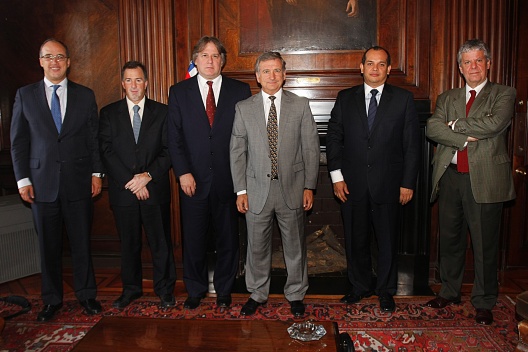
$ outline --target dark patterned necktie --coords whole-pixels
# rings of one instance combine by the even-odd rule
[[[371,99],[369,105],[367,119],[368,117],[368,122],[369,132],[371,129],[376,116],[377,108],[378,104],[377,103],[376,96],[379,90],[373,89],[371,91]]]
[[[457,152],[457,171],[463,173],[468,173],[469,171],[469,166],[467,150],[467,144],[465,149]],[[466,105],[466,119],[468,115],[471,107],[475,99],[476,95],[476,91],[474,90],[470,90],[470,97]]]
[[[210,126],[212,127],[214,120],[214,116],[216,111],[216,107],[214,94],[213,89],[212,87],[213,83],[212,81],[207,81],[208,86],[209,84],[209,89],[208,94],[206,100],[206,114],[207,114]]]
[[[276,105],[275,107],[274,100],[277,98],[274,96],[270,96],[271,104],[268,117],[267,130],[269,144],[271,164],[271,179],[278,179],[277,153],[278,133],[278,127]]]
[[[133,110],[134,111],[133,118],[133,130],[136,143],[137,143],[140,131],[141,125],[141,120],[140,116],[138,112],[140,108],[138,105],[134,105]]]
[[[51,102],[51,107],[50,107],[53,119],[56,126],[58,132],[60,133],[62,124],[61,111],[60,102],[59,98],[57,94],[57,89],[61,86],[59,85],[53,85],[53,90]]]

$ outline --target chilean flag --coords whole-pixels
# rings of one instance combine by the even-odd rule
[[[191,59],[188,69],[188,70],[186,74],[185,79],[191,78],[197,74],[197,69],[195,65]]]

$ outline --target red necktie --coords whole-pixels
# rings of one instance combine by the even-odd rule
[[[216,110],[215,99],[212,86],[214,82],[210,81],[207,81],[208,86],[209,84],[209,89],[208,94],[206,100],[206,114],[207,114],[210,125],[212,127],[214,121],[214,117]]]
[[[461,151],[458,151],[457,156],[457,172],[468,173],[469,171],[468,157],[467,150],[467,144],[465,149]],[[475,99],[476,94],[476,90],[470,90],[470,97],[466,105],[466,119],[468,115],[471,107]]]

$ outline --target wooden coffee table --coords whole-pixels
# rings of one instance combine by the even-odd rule
[[[249,351],[284,351],[295,352],[322,351],[337,351],[338,328],[336,322],[316,322],[324,326],[327,333],[320,340],[304,342],[293,339],[289,336],[287,329],[293,322],[253,320],[200,320],[113,317],[103,317],[86,335],[76,346],[72,351],[124,351],[128,352],[149,350],[176,351]]]

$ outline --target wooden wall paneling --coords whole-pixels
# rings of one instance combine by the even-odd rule
[[[67,44],[70,51],[71,63],[69,74],[69,79],[93,89],[99,108],[121,98],[120,71],[118,36],[118,0],[107,0],[103,1],[91,0],[80,2],[73,2],[66,0],[54,0],[53,15],[55,26],[53,36]],[[94,200],[94,217],[91,240],[94,263],[98,265],[101,260],[104,264],[119,265],[120,247],[119,241],[108,199],[108,193],[104,186],[102,194]],[[69,257],[69,245],[65,244],[64,248],[65,258]]]
[[[528,225],[528,176],[521,172],[528,172],[528,115],[527,111],[528,95],[528,48],[525,43],[528,35],[528,22],[526,16],[528,12],[528,1],[517,1],[513,27],[517,29],[514,33],[513,38],[516,56],[513,64],[515,74],[513,76],[515,86],[517,90],[516,113],[513,123],[513,136],[512,145],[513,155],[512,160],[514,173],[513,174],[517,197],[512,206],[509,230],[510,236],[504,239],[504,244],[507,249],[504,260],[506,268],[519,267],[524,267],[528,266]]]
[[[48,37],[53,35],[54,23],[52,14],[53,8],[51,0],[43,0],[37,7],[33,0],[18,0],[15,5],[12,1],[0,1],[0,14],[2,14],[0,22],[0,48],[2,48],[2,55],[0,55],[0,76],[2,80],[0,87],[0,196],[18,193],[16,182],[13,171],[10,150],[10,130],[12,110],[16,89],[39,80],[43,78],[43,73],[38,60],[38,51],[41,43]]]
[[[119,14],[120,18],[120,37],[121,65],[130,60],[138,60],[146,65],[149,76],[149,83],[147,90],[148,98],[164,103],[168,103],[168,91],[174,81],[175,71],[175,47],[172,39],[174,34],[173,11],[173,2],[168,0],[147,2],[139,0],[120,0]]]

